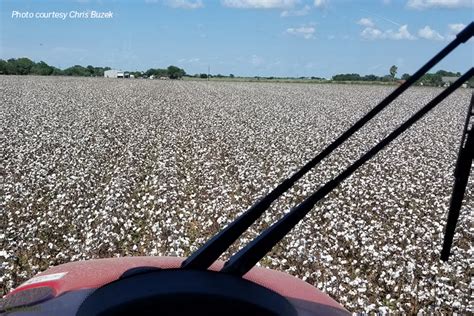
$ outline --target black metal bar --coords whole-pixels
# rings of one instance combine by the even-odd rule
[[[417,81],[430,69],[458,46],[471,38],[474,34],[474,22],[471,22],[467,27],[458,34],[456,38],[430,60],[416,72],[405,82],[396,89],[363,117],[353,125],[320,153],[289,178],[282,182],[267,195],[255,203],[251,207],[192,254],[183,262],[182,268],[191,269],[206,269],[247,229],[269,208],[271,204],[290,188],[310,170],[331,153],[351,136],[413,84]]]
[[[462,43],[464,43],[474,35],[474,22],[471,22],[467,27],[458,34],[456,38],[422,67],[405,82],[396,89],[368,113],[334,141],[315,157],[289,178],[284,180],[267,195],[255,203],[245,212],[203,245],[183,262],[182,268],[191,269],[206,269],[249,227],[269,208],[271,204],[290,188],[302,177],[310,170],[330,154],[338,147],[401,94],[409,87],[417,81],[430,69],[458,46]]]
[[[469,177],[474,156],[474,126],[469,127],[471,123],[474,124],[471,120],[474,116],[474,95],[473,93],[467,116],[457,160],[454,175],[454,182],[447,222],[445,232],[442,251],[441,252],[441,260],[448,261],[450,254],[456,227]]]
[[[296,225],[301,221],[304,217],[314,206],[319,201],[335,188],[343,181],[350,176],[362,165],[370,159],[420,119],[427,113],[474,75],[474,68],[472,68],[467,72],[401,125],[336,177],[328,182],[318,190],[293,209],[277,222],[271,226],[229,259],[224,267],[221,271],[230,274],[241,276],[246,273],[262,258]]]

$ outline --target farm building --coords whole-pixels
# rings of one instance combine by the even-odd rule
[[[128,72],[126,72],[119,70],[108,70],[104,72],[104,77],[107,78],[129,78],[130,76]]]

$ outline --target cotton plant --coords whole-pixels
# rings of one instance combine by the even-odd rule
[[[97,78],[27,77],[0,76],[2,99],[0,106],[0,168],[2,175],[0,202],[0,294],[5,294],[29,278],[51,266],[71,261],[124,256],[187,256],[319,152],[392,91],[393,87],[371,86],[216,82],[105,80]],[[474,308],[470,294],[474,288],[470,275],[473,265],[472,227],[473,213],[472,177],[468,186],[450,261],[444,264],[439,257],[453,179],[454,165],[470,94],[469,90],[459,90],[354,174],[323,200],[258,265],[292,274],[326,292],[352,311],[366,313],[474,313]],[[331,179],[438,93],[439,89],[413,88],[408,91],[282,196],[221,258],[225,260],[323,184]]]

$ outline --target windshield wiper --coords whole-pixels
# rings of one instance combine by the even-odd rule
[[[183,262],[182,268],[189,269],[206,269],[234,242],[269,208],[271,204],[290,188],[309,171],[330,154],[356,132],[407,89],[421,78],[430,69],[462,43],[464,43],[474,35],[474,22],[471,22],[468,26],[457,35],[455,39],[437,54],[416,72],[406,81],[396,89],[363,117],[353,125],[328,146],[320,153],[289,178],[282,182],[267,195],[250,207],[250,208],[204,244]],[[321,190],[318,190],[319,194],[322,194]]]
[[[462,137],[454,174],[455,179],[451,198],[443,245],[441,255],[441,259],[446,262],[449,258],[454,236],[456,226],[460,212],[471,169],[472,162],[474,158],[474,95],[473,93],[467,115]]]
[[[268,228],[261,234],[229,259],[224,267],[221,271],[224,272],[241,276],[247,272],[262,258],[272,249],[274,245],[284,237],[293,227],[297,225],[314,206],[314,205],[322,199],[334,189],[342,182],[354,173],[357,169],[383,149],[431,110],[453,92],[474,75],[474,68],[472,68],[416,113],[365,154],[336,177],[328,182],[318,190],[293,209],[277,222]]]

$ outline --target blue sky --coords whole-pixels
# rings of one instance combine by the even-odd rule
[[[44,1],[0,0],[0,59],[26,57],[62,68],[78,64],[83,65],[108,66],[125,70],[142,70],[165,67],[172,64],[182,67],[189,73],[206,73],[209,64],[212,73],[231,74],[246,76],[312,76],[329,77],[338,73],[352,73],[385,75],[392,64],[398,65],[399,73],[412,73],[428,59],[448,43],[461,28],[471,22],[474,16],[474,0],[375,0],[367,1],[331,0],[158,0],[115,1],[111,0]],[[474,47],[472,39],[435,68],[463,72],[473,65]],[[113,12],[113,18],[101,19],[71,17],[70,12]],[[36,15],[50,12],[65,12],[66,18],[40,18]],[[20,14],[34,13],[34,18],[20,18]]]

